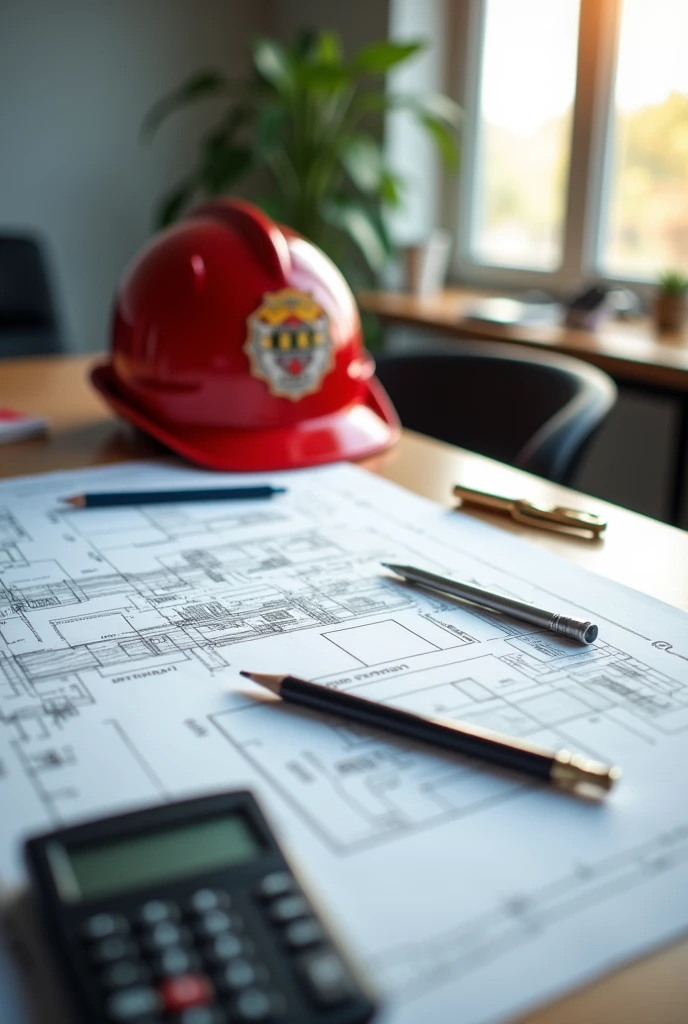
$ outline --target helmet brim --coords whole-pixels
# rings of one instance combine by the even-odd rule
[[[400,423],[391,402],[381,384],[374,377],[366,382],[363,400],[323,416],[287,426],[252,430],[170,424],[152,420],[118,389],[116,378],[109,363],[96,365],[91,372],[92,383],[116,413],[186,459],[207,468],[224,471],[267,471],[310,467],[338,461],[352,461],[370,456],[392,445],[400,436]]]

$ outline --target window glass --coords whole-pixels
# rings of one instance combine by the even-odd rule
[[[479,91],[479,119],[471,232],[472,257],[484,263],[547,270],[555,268],[561,261],[569,163],[573,104],[575,90],[579,0],[487,0],[481,81]]]
[[[602,260],[605,270],[619,276],[654,278],[666,268],[688,269],[688,0],[624,0],[613,107],[607,215],[602,247]]]

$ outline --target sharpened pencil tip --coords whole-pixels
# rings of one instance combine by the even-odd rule
[[[279,695],[281,685],[286,676],[280,675],[261,673],[253,673],[241,670],[240,675],[250,680],[260,686],[264,687],[274,693]]]
[[[73,507],[84,507],[85,503],[85,499],[81,494],[76,496],[72,496],[60,499],[62,502],[69,505]]]

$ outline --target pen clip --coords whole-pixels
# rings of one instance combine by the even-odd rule
[[[539,526],[555,530],[569,530],[582,531],[592,535],[596,538],[600,536],[607,527],[607,523],[595,514],[562,506],[557,506],[549,508],[539,506],[523,499],[514,501],[511,514],[515,521],[535,526]]]
[[[471,506],[475,506],[495,511],[510,512],[514,504],[514,499],[481,491],[459,484],[453,486],[453,494],[460,499],[464,503]]]
[[[599,538],[608,525],[599,515],[563,506],[543,507],[525,499],[514,499],[481,491],[461,485],[455,485],[452,492],[468,507],[484,508],[488,510],[507,513],[517,522],[531,526],[569,534],[574,533],[586,539],[594,539]]]

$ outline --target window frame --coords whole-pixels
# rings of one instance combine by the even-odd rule
[[[445,185],[444,225],[455,233],[456,244],[450,275],[464,285],[495,289],[542,288],[556,295],[568,294],[593,280],[613,285],[627,285],[648,302],[654,285],[647,279],[612,276],[602,265],[602,242],[607,223],[613,149],[614,88],[621,22],[622,0],[580,0],[579,29],[570,159],[560,265],[551,271],[509,267],[480,262],[470,251],[478,178],[478,151],[480,139],[479,90],[481,77],[487,0],[453,0],[448,7],[447,68],[452,69],[444,87],[457,97],[465,113],[459,186]]]

